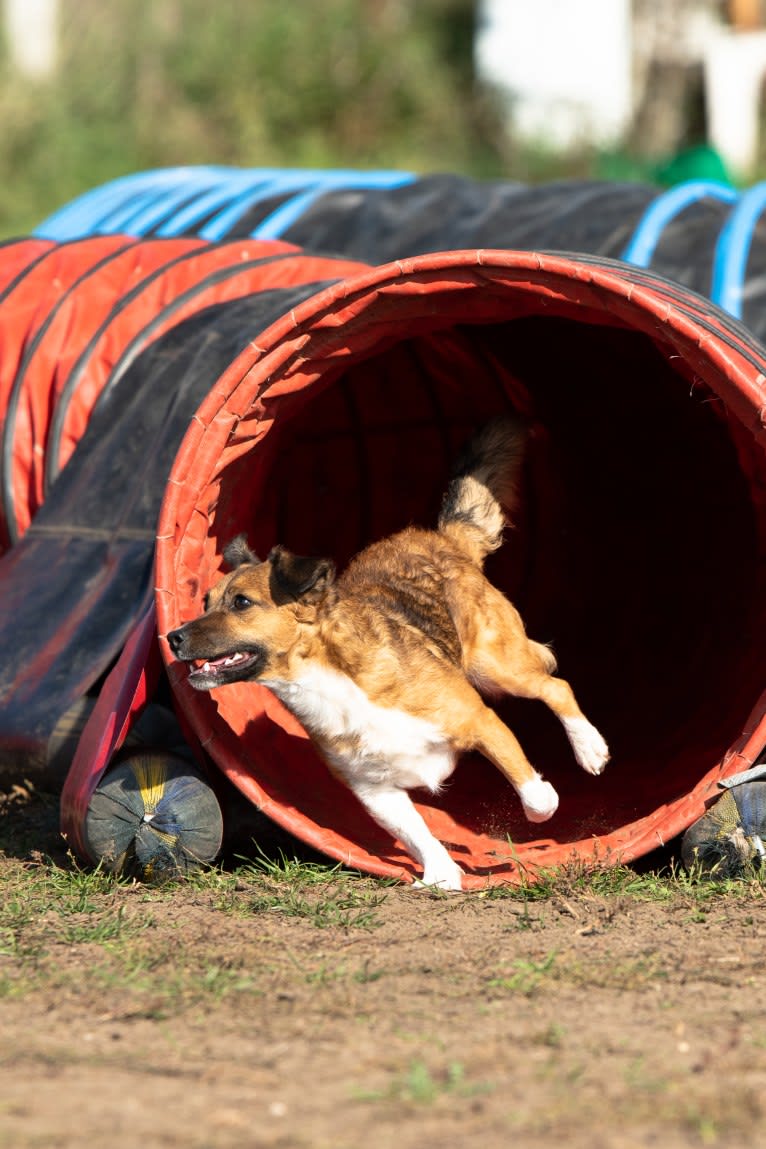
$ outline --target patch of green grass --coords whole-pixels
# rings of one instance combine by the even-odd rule
[[[632,1058],[622,1072],[626,1084],[633,1093],[639,1092],[651,1095],[659,1095],[668,1091],[668,1083],[666,1079],[648,1071],[646,1063],[646,1059],[642,1054]]]
[[[395,1075],[389,1085],[383,1089],[355,1093],[355,1099],[363,1101],[382,1101],[409,1102],[419,1106],[432,1105],[445,1095],[472,1096],[493,1091],[494,1086],[489,1082],[471,1082],[467,1080],[463,1063],[455,1061],[434,1072],[422,1059],[414,1059],[403,1073]]]
[[[250,913],[273,913],[307,920],[317,928],[374,929],[383,923],[377,912],[385,904],[386,894],[379,885],[341,867],[301,861],[280,855],[277,859],[261,857],[249,862],[238,871],[239,878],[248,882],[245,904]]]
[[[120,885],[117,879],[99,870],[64,869],[50,862],[43,861],[36,863],[0,863],[0,955],[24,963],[37,962],[57,943],[72,945],[82,942],[105,943],[127,938],[151,923],[144,917],[129,916],[124,905],[116,902],[114,896]]]
[[[366,959],[362,966],[352,974],[353,980],[359,984],[369,984],[377,981],[383,978],[386,973],[382,970],[373,970],[369,968],[369,963]]]
[[[608,987],[619,990],[632,990],[659,982],[665,982],[669,977],[669,969],[667,963],[667,955],[660,953],[647,953],[634,958],[615,960],[611,958],[593,959],[586,963],[572,962],[559,972],[572,984],[585,988],[590,986],[600,988]]]
[[[513,972],[507,975],[497,976],[489,980],[488,987],[492,989],[500,989],[522,994],[523,996],[530,997],[538,990],[541,984],[552,971],[556,958],[556,952],[552,951],[539,961],[516,960],[513,964]]]
[[[103,896],[112,894],[116,888],[128,884],[102,868],[85,868],[75,865],[68,869],[64,869],[53,864],[47,868],[47,879],[42,884],[47,886],[52,903],[65,906],[69,913],[96,913],[102,906]]]
[[[34,971],[26,989],[42,988],[75,997],[87,997],[89,1005],[95,1000],[103,1000],[104,1006],[118,1018],[161,1020],[178,1016],[196,1008],[208,1010],[228,998],[239,995],[253,996],[264,992],[258,984],[260,970],[253,970],[219,952],[210,953],[191,944],[187,947],[167,940],[150,938],[140,944],[109,944],[102,947],[100,955],[90,959],[85,980],[79,964],[63,968],[48,962]]]
[[[151,919],[144,918],[138,923],[126,914],[126,907],[121,904],[114,913],[100,913],[96,910],[90,912],[83,921],[72,921],[65,923],[60,935],[60,940],[71,945],[83,943],[101,944],[118,941],[135,932],[136,928],[145,929],[151,924]]]
[[[379,912],[388,894],[375,882],[335,865],[323,865],[284,858],[251,860],[233,872],[213,868],[172,884],[155,887],[122,880],[102,870],[60,866],[47,859],[24,863],[0,856],[0,998],[53,990],[77,997],[83,994],[82,959],[88,963],[87,989],[121,1002],[120,1012],[152,1018],[171,1016],[194,1006],[207,1008],[228,995],[261,993],[272,972],[259,960],[255,969],[243,968],[243,960],[216,947],[200,946],[195,938],[168,936],[168,923],[154,929],[161,905],[187,899],[201,914],[220,912],[239,915],[277,914],[302,920],[318,928],[333,928],[344,931],[373,929],[383,923]],[[319,968],[308,976],[317,982],[340,976],[365,984],[383,975],[365,965],[357,971]]]
[[[501,967],[485,983],[488,990],[519,995],[530,998],[542,992],[551,981],[581,988],[593,987],[626,990],[666,981],[669,976],[668,957],[659,951],[622,958],[589,956],[587,961],[563,956],[553,950],[538,960],[515,959],[507,969]],[[554,1032],[550,1044],[556,1044],[556,1036]]]
[[[641,873],[626,865],[575,861],[554,870],[540,870],[532,876],[523,875],[519,883],[494,886],[480,892],[479,897],[494,900],[510,899],[524,903],[544,902],[556,898],[575,896],[622,897],[648,902],[667,903],[680,898],[704,911],[705,906],[726,898],[741,900],[762,899],[766,894],[766,873],[756,868],[744,878],[726,878],[711,876],[700,869],[689,871],[674,863],[663,869]]]
[[[563,1043],[566,1033],[565,1028],[559,1024],[554,1022],[547,1026],[545,1030],[540,1033],[536,1039],[539,1044],[552,1049],[560,1049]]]

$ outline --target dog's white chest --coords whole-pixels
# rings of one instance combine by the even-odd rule
[[[315,665],[307,668],[298,679],[291,681],[265,679],[261,680],[299,720],[311,736],[317,740],[326,755],[350,782],[387,782],[405,789],[423,786],[435,792],[454,768],[455,754],[436,724],[400,710],[385,708],[373,703],[351,678],[329,668]]]

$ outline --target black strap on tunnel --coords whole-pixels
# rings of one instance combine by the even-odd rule
[[[164,333],[136,359],[92,417],[80,443],[24,537],[0,561],[0,626],[8,656],[0,662],[0,745],[4,746],[1,770],[44,770],[47,744],[58,719],[88,691],[121,650],[151,587],[156,522],[168,475],[189,421],[214,382],[246,346],[272,323],[334,280],[292,288],[272,290],[210,307]]]

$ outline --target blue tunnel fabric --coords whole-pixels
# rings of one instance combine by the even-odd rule
[[[197,233],[210,240],[225,238],[232,224],[254,204],[278,197],[287,204],[296,201],[270,228],[269,238],[279,234],[307,204],[330,188],[377,188],[395,186],[411,181],[415,177],[405,172],[373,172],[299,169],[255,169],[251,171],[216,167],[162,169],[126,176],[90,191],[56,212],[35,230],[34,235],[59,241],[88,234],[123,232],[139,235],[153,234],[176,235],[186,232],[192,227],[200,227],[200,217],[206,223]]]
[[[690,205],[709,198],[726,203],[735,203],[738,197],[736,190],[729,186],[713,181],[689,181],[664,193],[651,202],[645,214],[635,229],[630,241],[621,257],[624,261],[647,267],[651,265],[655,250],[665,230]]]

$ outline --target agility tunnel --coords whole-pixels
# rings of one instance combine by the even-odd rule
[[[247,331],[266,325],[321,280],[354,272],[361,265],[347,260],[314,257],[279,241],[236,240],[210,246],[197,240],[146,240],[108,236],[69,241],[28,263],[0,307],[0,326],[9,348],[18,348],[3,378],[8,416],[3,423],[2,488],[6,539],[13,543],[0,558],[0,627],[9,656],[0,663],[0,773],[6,777],[55,775],[52,750],[82,717],[81,701],[94,689],[122,650],[152,590],[151,576],[158,509],[175,453],[189,420],[220,369],[248,343]],[[228,333],[215,323],[216,309],[237,302],[250,316]],[[184,337],[201,326],[201,342]]]
[[[444,176],[445,212],[436,211],[438,177],[374,186],[293,188],[275,205],[237,198],[226,173],[207,174],[204,193],[175,186],[173,205],[147,176],[131,221],[146,239],[211,239],[202,230],[228,210],[228,242],[270,218],[268,241],[291,241],[314,220],[314,259],[329,262],[298,285],[270,284],[188,315],[137,351],[105,402],[95,401],[86,428],[24,535],[1,562],[6,565],[37,531],[38,555],[1,577],[28,587],[56,527],[79,504],[75,479],[85,458],[102,490],[118,480],[107,468],[120,429],[143,428],[141,410],[174,388],[172,434],[163,416],[162,451],[140,433],[150,477],[143,483],[141,531],[134,530],[130,593],[110,552],[87,556],[95,570],[110,564],[109,595],[119,582],[120,626],[112,622],[99,674],[106,672],[61,798],[63,823],[77,850],[89,857],[87,818],[93,793],[161,680],[168,680],[185,737],[214,789],[223,777],[274,823],[333,858],[376,875],[414,877],[413,862],[328,775],[299,727],[263,688],[241,685],[197,695],[164,646],[162,671],[155,638],[201,611],[204,592],[221,571],[221,549],[240,530],[262,554],[278,541],[299,552],[331,554],[341,565],[364,544],[409,522],[433,523],[454,455],[477,425],[500,410],[516,409],[536,424],[518,523],[489,567],[490,576],[518,604],[532,637],[551,643],[585,710],[611,743],[612,762],[599,780],[582,774],[556,721],[536,703],[512,700],[497,704],[535,764],[560,792],[561,806],[553,821],[533,828],[503,779],[481,758],[463,760],[440,797],[416,796],[418,808],[467,873],[466,887],[517,879],[575,856],[630,861],[673,839],[701,814],[719,779],[752,763],[766,743],[760,651],[764,636],[764,354],[747,311],[757,300],[762,249],[751,204],[751,232],[730,226],[743,204],[733,193],[687,189],[674,200],[642,186],[566,185],[547,190],[508,185],[481,185]],[[122,198],[136,189],[128,183],[92,193],[89,203],[106,235]],[[75,644],[90,610],[70,579],[75,601],[65,629]],[[714,282],[745,309],[746,327],[711,300]],[[149,531],[161,499],[152,606]],[[343,259],[361,257],[365,229],[369,267],[340,268]],[[43,224],[35,240],[59,243],[65,237]],[[631,253],[634,265],[604,257]],[[348,251],[341,248],[345,208]],[[146,228],[138,214],[153,209]]]
[[[479,181],[453,174],[418,176],[412,173],[201,167],[140,172],[94,189],[62,208],[37,228],[36,237],[59,242],[86,235],[123,233],[170,238],[197,236],[213,243],[228,238],[282,239],[314,252],[339,254],[375,265],[432,252],[480,248],[577,252],[619,259],[651,269],[709,298],[748,326],[762,341],[766,335],[766,182],[743,190],[709,179],[691,180],[664,191],[648,184],[624,182],[562,181],[533,186],[507,180]]]
[[[488,762],[464,761],[439,799],[422,796],[418,806],[437,836],[448,843],[474,886],[560,863],[573,855],[630,860],[674,837],[700,813],[721,772],[740,768],[762,741],[763,540],[762,353],[755,342],[703,302],[653,276],[585,259],[487,251],[422,257],[377,269],[312,297],[267,332],[223,374],[199,410],[173,466],[157,534],[157,609],[161,635],[202,610],[202,594],[218,575],[224,542],[243,530],[261,555],[279,538],[300,553],[329,553],[343,563],[365,543],[411,522],[433,522],[452,458],[477,423],[510,406],[538,423],[521,519],[489,573],[519,606],[533,637],[553,642],[562,671],[611,745],[613,760],[600,780],[579,773],[558,724],[536,704],[513,700],[498,707],[561,797],[560,811],[544,829],[526,824],[514,794]],[[168,658],[168,672],[181,709],[207,754],[261,810],[328,855],[375,874],[413,873],[411,862],[328,775],[300,729],[266,690],[250,685],[227,686],[209,697],[186,686],[187,669]]]

